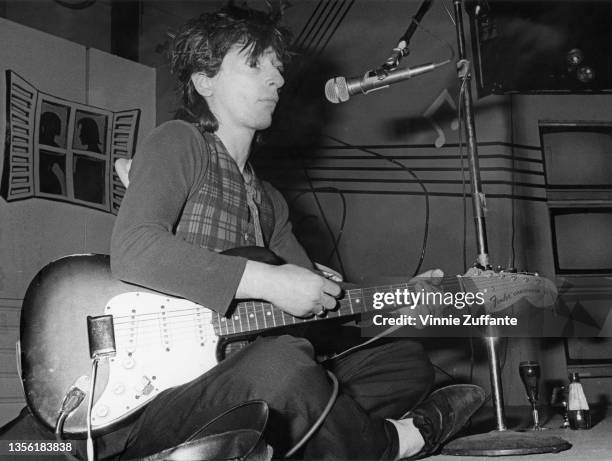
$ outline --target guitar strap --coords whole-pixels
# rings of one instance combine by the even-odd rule
[[[261,202],[261,195],[259,191],[254,188],[254,174],[248,162],[243,172],[244,183],[246,190],[247,204],[249,208],[253,221],[256,243],[257,246],[265,246],[260,220],[259,210],[257,204],[257,203]]]
[[[243,173],[244,182],[246,190],[247,202],[253,221],[257,247],[258,246],[265,246],[262,233],[258,206],[256,205],[261,201],[260,192],[254,188],[254,174],[249,163],[246,163]],[[369,339],[364,342],[354,346],[331,357],[335,358],[346,354],[356,349],[366,346],[391,333],[398,327],[392,327]]]

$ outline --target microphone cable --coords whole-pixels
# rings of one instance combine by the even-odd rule
[[[339,390],[339,384],[338,380],[334,374],[328,370],[326,370],[329,378],[332,382],[332,393],[322,413],[306,433],[284,456],[284,458],[288,458],[294,455],[310,438],[314,433],[320,427],[331,410],[331,409],[337,398]]]
[[[319,188],[315,188],[312,179],[309,174],[302,155],[299,155],[302,165],[302,169],[309,186],[309,192],[312,192],[316,204],[328,232],[334,243],[331,255],[335,252],[340,267],[339,268],[343,278],[346,278],[346,273],[338,246],[335,242],[338,241],[330,225],[322,205],[317,194]],[[341,231],[343,231],[344,222],[343,222]],[[343,203],[345,204],[344,198]]]
[[[331,259],[335,253],[337,256],[343,278],[346,276],[343,265],[341,256],[339,250],[339,244],[343,234],[347,216],[347,207],[345,195],[341,190],[333,186],[323,187],[313,187],[312,181],[309,180],[310,189],[301,191],[297,194],[288,202],[288,206],[291,208],[298,199],[308,193],[312,193],[316,201],[316,194],[319,192],[337,193],[341,198],[342,210],[342,214],[338,234],[334,235],[333,231],[328,225],[328,231],[330,234],[333,242],[333,246],[329,254],[325,259],[325,264],[330,266]],[[303,219],[311,217],[316,219],[316,215],[305,215]],[[320,213],[325,216],[323,210],[319,207]]]
[[[413,276],[417,276],[422,266],[425,256],[428,238],[430,217],[430,198],[428,190],[420,178],[409,168],[400,162],[389,158],[377,152],[364,148],[352,145],[330,135],[323,135],[338,143],[348,147],[352,147],[392,163],[409,173],[418,183],[424,192],[425,200],[425,213],[423,237],[419,258]],[[450,56],[445,62],[453,61],[456,55],[454,48],[449,42],[422,25],[421,21],[416,21],[414,17],[412,20],[416,27],[422,30],[436,40],[446,45],[450,52]],[[463,183],[464,197],[463,201],[465,211],[465,183]],[[465,77],[462,84],[462,91],[467,80]],[[307,176],[308,181],[312,188],[311,178]],[[464,210],[464,230],[466,225],[465,212]],[[459,112],[459,122],[461,128],[461,121],[460,117],[461,113]],[[462,152],[461,141],[460,137],[460,152]],[[465,251],[465,236],[464,238],[464,253]],[[462,173],[463,171],[463,159],[462,161]],[[460,111],[460,103],[458,107]]]
[[[430,212],[430,197],[429,192],[421,179],[409,168],[400,162],[367,148],[353,145],[330,135],[323,135],[326,137],[344,146],[353,148],[369,154],[376,157],[389,162],[408,172],[416,181],[423,191],[425,199],[425,213],[423,237],[420,254],[416,268],[412,276],[418,275],[423,263],[426,251],[429,230]]]

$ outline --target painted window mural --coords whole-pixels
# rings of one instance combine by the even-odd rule
[[[113,168],[114,162],[120,158],[131,158],[135,147],[140,110],[136,109],[116,112],[65,100],[39,91],[13,71],[7,71],[7,136],[0,193],[5,200],[12,201],[36,197],[64,201],[113,213],[117,212],[125,190]]]

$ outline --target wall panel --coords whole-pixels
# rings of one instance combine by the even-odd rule
[[[14,361],[14,347],[19,331],[18,315],[25,290],[36,273],[50,261],[69,254],[90,252],[108,253],[114,216],[109,213],[68,203],[38,198],[11,202],[0,200],[0,327],[0,425],[16,415],[23,399]],[[41,91],[68,100],[114,110],[139,108],[142,112],[140,127],[141,135],[148,133],[154,126],[155,112],[155,70],[109,55],[42,32],[0,19],[0,97],[3,102],[0,114],[0,132],[5,133],[5,70],[12,69]],[[71,334],[67,331],[58,334]]]

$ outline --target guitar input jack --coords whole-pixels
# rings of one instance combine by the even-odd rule
[[[86,394],[82,389],[75,384],[69,390],[66,394],[62,402],[61,407],[58,413],[58,416],[55,428],[55,434],[58,441],[62,441],[62,436],[64,423],[68,416],[80,406],[84,399]],[[79,378],[77,382],[83,378]]]

